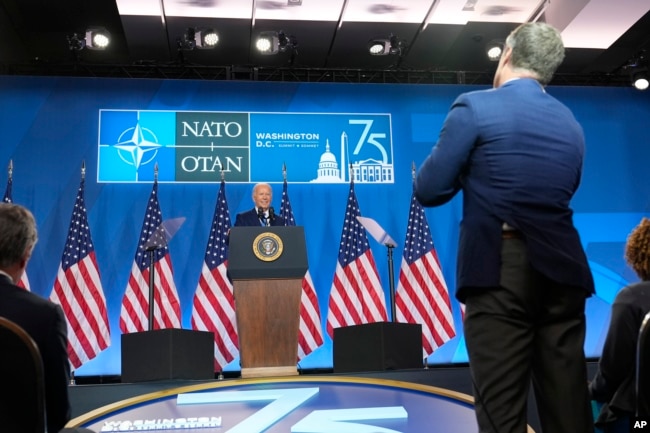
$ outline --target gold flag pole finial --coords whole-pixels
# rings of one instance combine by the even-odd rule
[[[13,170],[13,160],[10,160],[8,166],[8,179],[11,180],[12,180]]]
[[[85,160],[82,160],[81,171],[81,179],[84,180],[85,180],[86,168],[85,164]]]

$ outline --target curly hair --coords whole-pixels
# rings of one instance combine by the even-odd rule
[[[650,219],[644,217],[641,221],[632,231],[628,237],[626,245],[625,258],[627,262],[637,274],[641,280],[646,281],[650,280]]]

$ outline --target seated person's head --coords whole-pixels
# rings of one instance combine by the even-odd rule
[[[0,203],[0,268],[12,277],[14,281],[18,281],[23,273],[37,240],[37,232],[34,218],[30,211],[19,205],[8,203]]]
[[[638,225],[633,230],[628,237],[626,245],[625,258],[627,262],[637,274],[641,280],[646,281],[650,280],[650,219],[644,217]]]

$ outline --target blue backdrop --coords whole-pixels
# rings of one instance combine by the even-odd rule
[[[33,291],[49,298],[62,254],[73,205],[79,183],[81,162],[87,163],[86,200],[89,221],[105,293],[111,329],[111,347],[77,370],[76,375],[120,374],[119,312],[152,183],[97,183],[99,110],[230,111],[272,113],[390,113],[394,182],[381,184],[357,184],[355,188],[362,215],[376,219],[399,244],[394,252],[395,277],[399,271],[412,187],[411,163],[420,164],[432,147],[452,101],[462,92],[479,88],[470,86],[313,83],[279,83],[15,77],[0,77],[0,165],[14,161],[13,200],[33,210],[39,227],[39,240],[27,269]],[[650,184],[647,169],[650,153],[646,120],[650,117],[650,94],[626,88],[551,87],[547,90],[568,105],[586,130],[587,154],[582,184],[573,202],[575,217],[596,280],[597,295],[588,300],[588,330],[585,350],[589,357],[599,356],[609,318],[610,303],[619,289],[637,278],[622,259],[626,237],[642,216],[650,216]],[[159,195],[163,218],[187,217],[186,221],[169,245],[181,304],[183,328],[190,328],[191,303],[200,272],[220,179],[217,175],[212,183],[160,183]],[[305,226],[311,272],[319,298],[323,327],[326,319],[328,297],[335,268],[349,184],[290,183],[289,192],[297,224]],[[459,196],[448,204],[426,211],[447,284],[454,292],[457,239],[461,208]],[[430,363],[466,362],[458,302],[452,301],[458,336],[436,351],[429,359]],[[251,182],[227,182],[226,192],[231,215],[251,208]],[[332,366],[332,344],[327,336],[325,344],[302,361],[300,368],[326,368]],[[386,248],[370,240],[389,304],[388,264]],[[275,209],[279,209],[282,183],[273,183]],[[286,161],[290,182],[293,165],[301,161]],[[226,370],[239,370],[237,359]],[[0,169],[0,189],[7,177]],[[278,163],[276,179],[281,179],[281,167]]]

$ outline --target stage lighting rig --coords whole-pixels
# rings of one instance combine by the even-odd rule
[[[370,55],[378,56],[395,55],[401,56],[406,47],[405,48],[405,43],[396,36],[391,34],[388,38],[376,38],[371,40],[368,44],[368,51]]]
[[[191,27],[186,29],[186,30],[182,37],[177,40],[178,48],[182,50],[207,49],[211,49],[215,48],[219,41],[219,37],[216,31],[211,28],[201,28],[199,27],[195,28]]]
[[[85,33],[74,33],[67,38],[69,49],[73,51],[79,51],[85,49],[83,48],[94,50],[104,50],[109,46],[111,39],[110,33],[104,27],[93,27],[86,30]]]
[[[298,45],[296,37],[292,35],[288,35],[281,31],[278,32],[274,31],[265,31],[260,33],[256,41],[256,47],[261,54],[266,55],[274,55],[280,52],[285,52],[291,50],[295,53]]]

